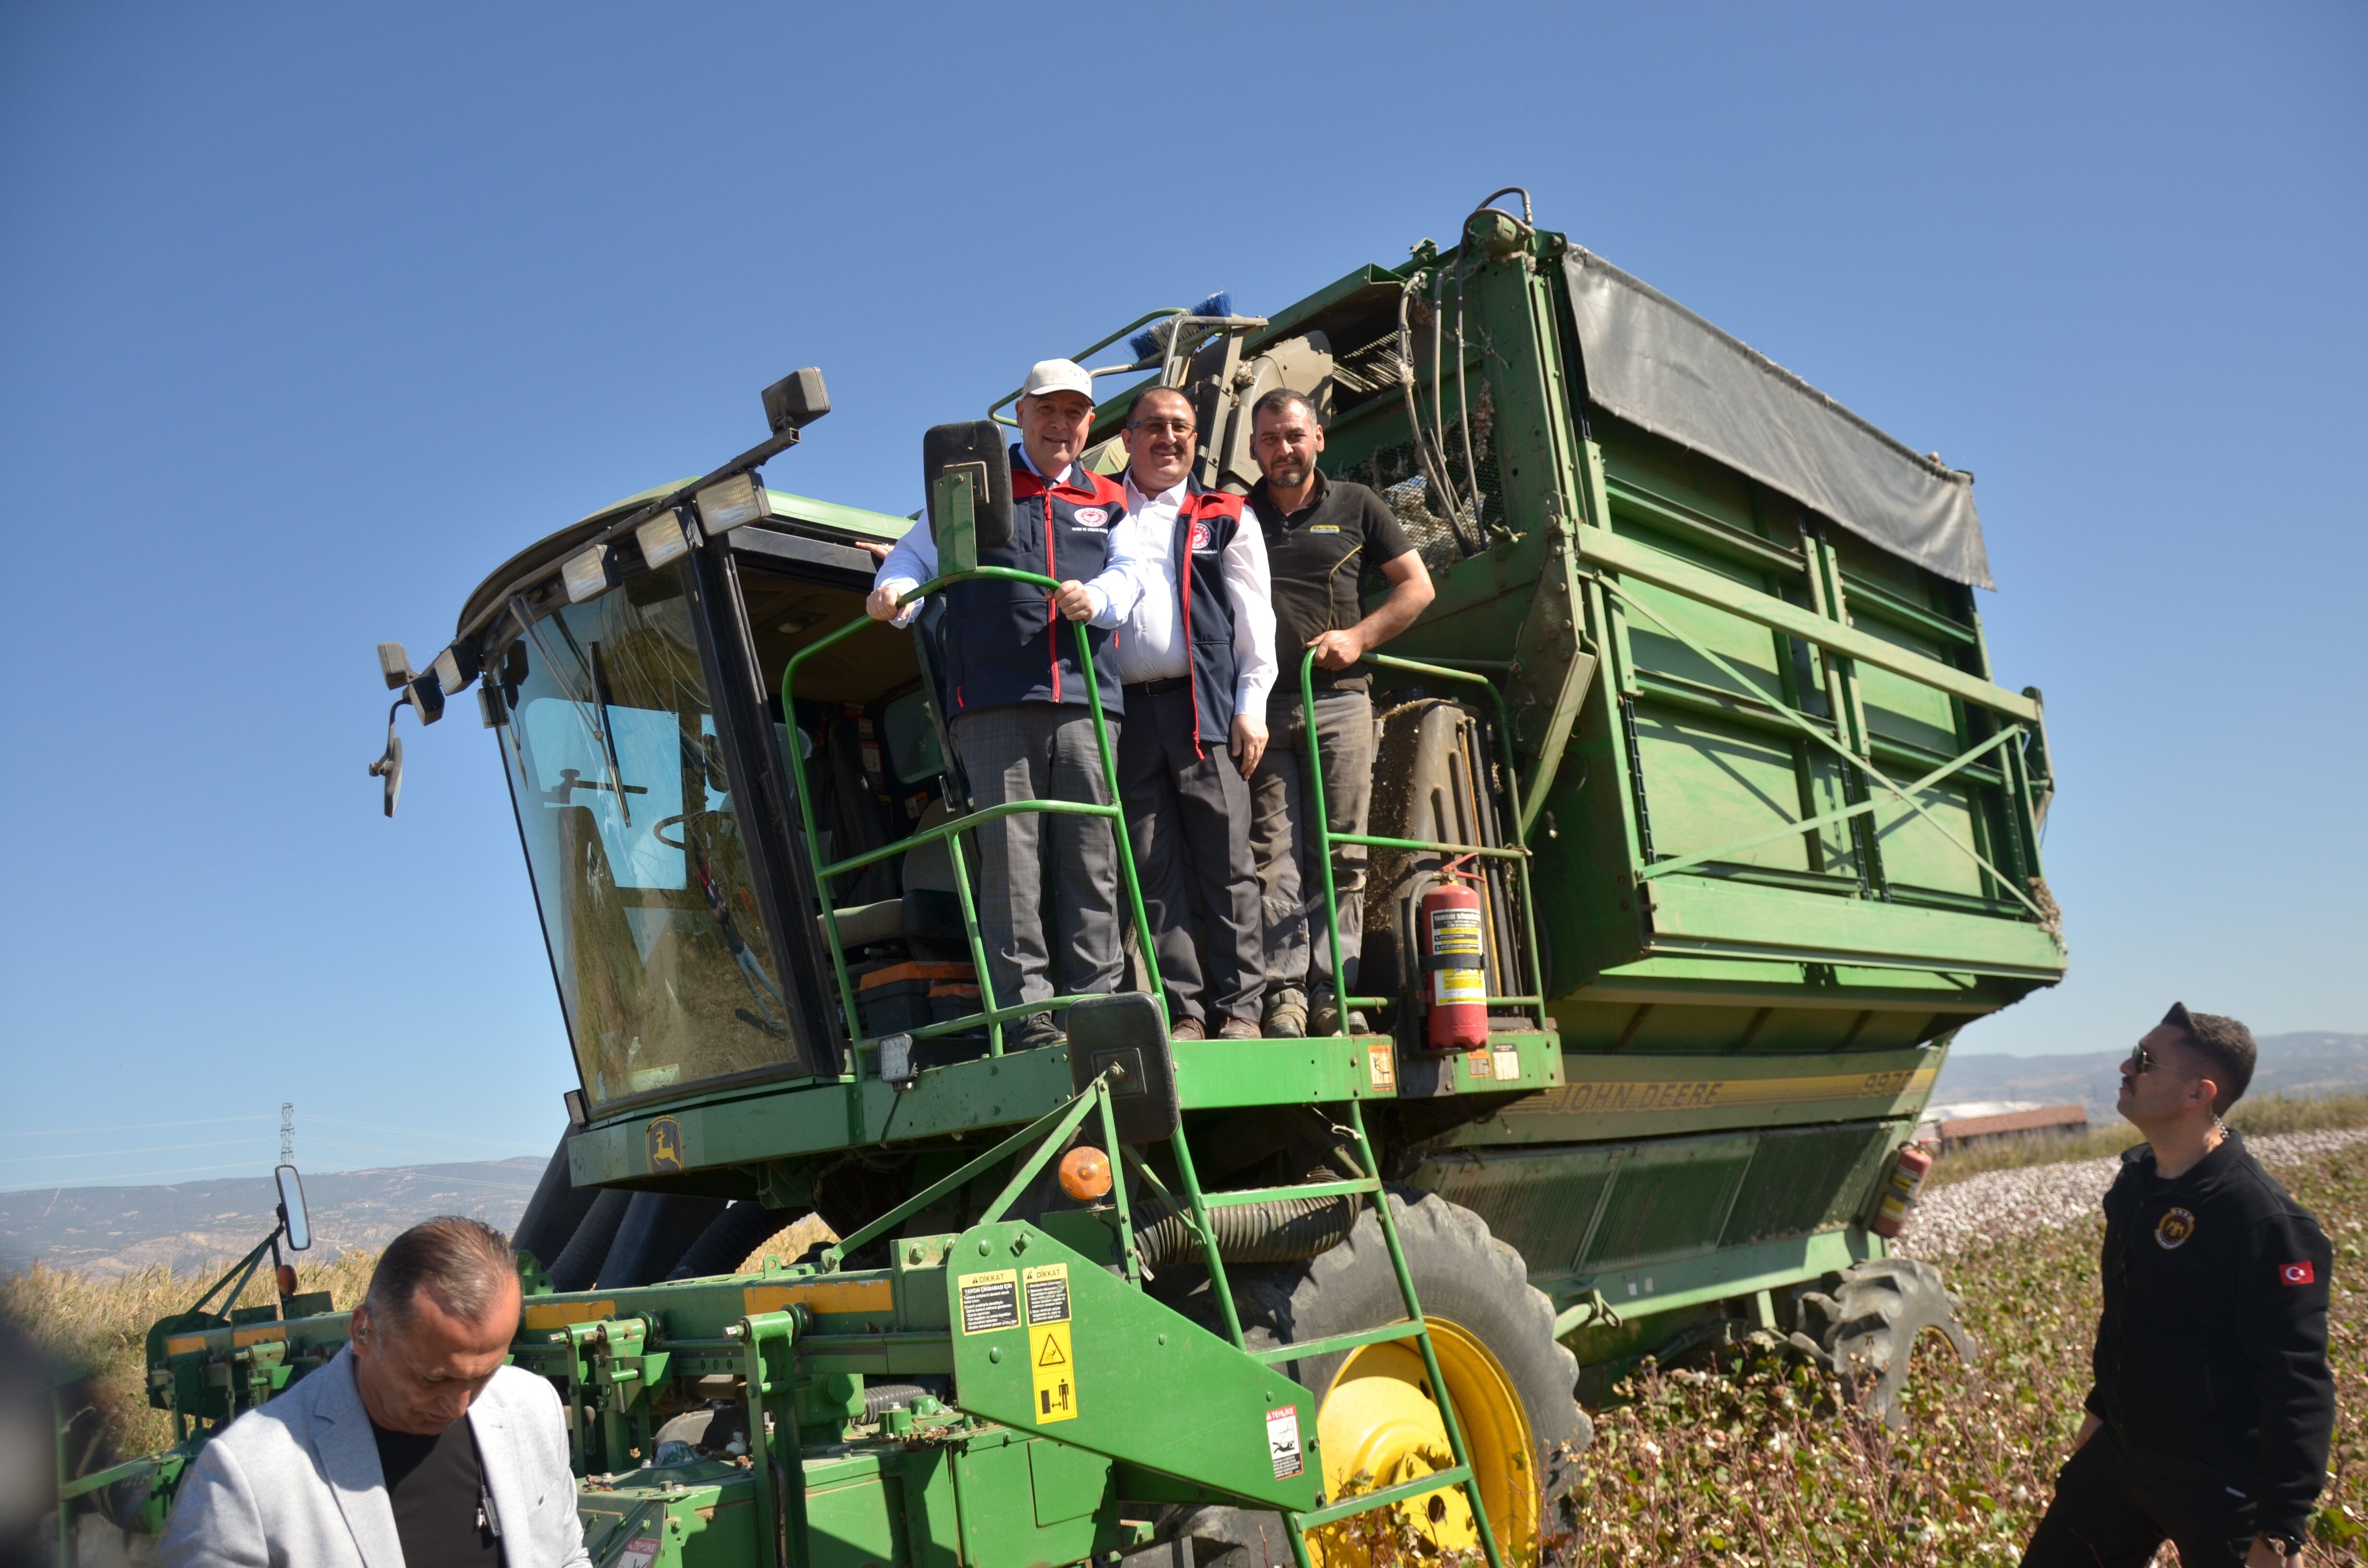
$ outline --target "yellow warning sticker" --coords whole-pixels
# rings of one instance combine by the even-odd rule
[[[1068,1271],[1065,1263],[1027,1267],[1023,1279],[1031,1377],[1039,1425],[1076,1418],[1077,1412],[1077,1386],[1072,1337]]]
[[[1395,1091],[1394,1045],[1385,1041],[1368,1048],[1368,1071],[1370,1089],[1375,1093],[1390,1093]]]

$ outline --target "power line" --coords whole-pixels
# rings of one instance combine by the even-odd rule
[[[416,1136],[482,1143],[505,1147],[516,1147],[516,1139],[496,1139],[362,1122],[331,1117],[314,1116],[311,1120],[339,1126]]]
[[[252,1146],[253,1139],[235,1139],[174,1145],[150,1146],[146,1148],[120,1149],[0,1158],[0,1165],[100,1158],[119,1155],[236,1146]]]
[[[9,1136],[13,1139],[39,1136],[79,1136],[136,1131],[149,1131],[181,1127],[202,1126],[269,1119],[268,1114],[144,1124],[128,1124],[76,1129],[10,1129]]]

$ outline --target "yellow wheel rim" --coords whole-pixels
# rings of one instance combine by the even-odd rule
[[[1428,1395],[1426,1369],[1415,1345],[1404,1342],[1365,1346],[1351,1353],[1324,1393],[1317,1421],[1327,1501],[1407,1483],[1452,1467],[1452,1449],[1440,1412]],[[1533,1436],[1515,1389],[1497,1358],[1468,1330],[1436,1317],[1427,1319],[1436,1356],[1477,1475],[1483,1506],[1508,1568],[1537,1562],[1542,1500],[1535,1471]],[[1311,1534],[1310,1554],[1322,1568],[1371,1568],[1377,1545],[1409,1528],[1444,1551],[1479,1559],[1482,1548],[1463,1489],[1451,1485],[1373,1513],[1353,1516]]]

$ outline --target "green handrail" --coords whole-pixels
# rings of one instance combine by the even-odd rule
[[[1167,1022],[1167,1001],[1140,890],[1118,785],[1115,759],[1096,678],[1086,622],[1071,622],[1110,804],[1043,800],[1008,801],[971,812],[885,846],[825,864],[803,756],[794,742],[787,747],[803,833],[850,1042],[857,1059],[848,1065],[851,1075],[860,1077],[860,1050],[874,1038],[864,1035],[837,925],[832,880],[938,841],[947,847],[983,1006],[975,1014],[904,1032],[920,1040],[985,1025],[990,1056],[1004,1055],[1003,1023],[1011,1017],[1065,1007],[1085,997],[1063,994],[1040,1002],[998,1006],[988,968],[960,835],[977,824],[1026,812],[1106,817],[1111,824],[1119,864],[1151,990]],[[967,572],[941,574],[901,596],[899,606],[911,605],[947,586],[972,580],[1000,580],[1058,590],[1058,580],[1010,568],[982,565]],[[806,661],[875,623],[867,613],[792,654],[781,675],[780,698],[784,721],[795,731],[794,686],[798,671]]]
[[[1535,976],[1542,961],[1535,925],[1519,780],[1512,746],[1509,714],[1502,694],[1486,673],[1375,653],[1363,654],[1360,664],[1480,686],[1488,692],[1497,713],[1497,730],[1515,844],[1494,847],[1330,831],[1324,792],[1313,683],[1316,650],[1311,647],[1303,657],[1300,676],[1314,828],[1320,845],[1336,1023],[1340,1037],[1347,1037],[1349,1013],[1353,1006],[1383,1006],[1393,998],[1348,995],[1342,969],[1338,892],[1331,851],[1337,843],[1503,859],[1515,875],[1523,924],[1527,962]],[[1547,1028],[1542,983],[1524,994],[1484,997],[1483,1006],[1532,1008],[1541,1031]]]

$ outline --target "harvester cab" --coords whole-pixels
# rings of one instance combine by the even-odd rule
[[[1586,1415],[1635,1359],[1759,1333],[1892,1398],[1914,1337],[1955,1327],[1938,1273],[1889,1252],[1878,1214],[1954,1031],[2065,971],[2036,828],[2053,788],[2039,693],[1996,685],[1973,591],[1988,583],[1970,478],[1888,437],[1730,336],[1497,199],[1398,266],[1364,266],[1265,318],[1212,301],[1145,315],[1071,357],[1122,384],[1103,395],[1084,461],[1114,474],[1126,402],[1144,385],[1178,387],[1198,410],[1204,485],[1249,488],[1253,404],[1279,386],[1304,395],[1326,424],[1325,473],[1378,492],[1438,587],[1422,619],[1364,664],[1376,747],[1369,820],[1331,817],[1324,740],[1305,747],[1315,940],[1330,949],[1335,1034],[1261,1040],[1173,1039],[1120,808],[1066,800],[975,806],[944,718],[940,588],[980,574],[1012,505],[1001,415],[928,431],[920,482],[941,571],[909,630],[864,614],[879,557],[912,521],[769,488],[757,472],[829,406],[816,370],[767,390],[768,439],[704,475],[627,498],[518,552],[469,597],[453,640],[423,667],[381,650],[396,708],[434,722],[470,687],[500,755],[576,1069],[567,1131],[515,1235],[532,1287],[516,1351],[566,1398],[596,1562],[1022,1568],[1169,1542],[1355,1562],[1377,1517],[1501,1568],[1566,1531]],[[993,816],[1068,812],[1110,823],[1137,967],[1130,994],[1022,1004],[995,992],[979,926],[976,833]],[[190,1398],[184,1446],[336,1349],[343,1318],[287,1316],[249,1345],[226,1325],[151,1362],[157,1399]],[[1278,699],[1316,733],[1313,660],[1293,651]],[[1022,1050],[1016,1018],[1065,1008],[1067,1037]],[[787,1267],[765,1255],[792,1220],[826,1239]],[[402,761],[393,735],[374,773],[393,809]]]

